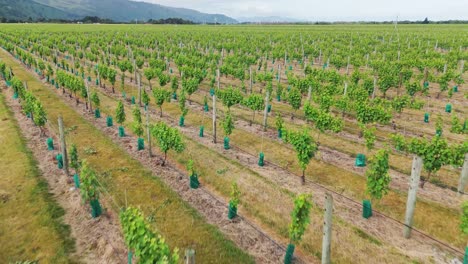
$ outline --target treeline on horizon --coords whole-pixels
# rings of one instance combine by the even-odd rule
[[[170,24],[193,25],[200,24],[219,25],[222,23],[200,23],[179,18],[156,19],[158,20],[150,19],[146,21],[126,22],[120,22],[104,18],[100,18],[96,16],[87,16],[82,19],[76,19],[72,20],[64,19],[49,19],[43,18],[35,19],[29,18],[25,20],[11,19],[0,17],[0,23],[51,23],[74,24],[78,23],[89,24],[99,23],[102,24]],[[325,25],[348,24],[392,24],[396,22],[394,21],[338,21],[332,22],[320,21],[314,22],[243,22],[238,24],[247,25],[253,25],[257,24],[266,25]],[[398,21],[398,24],[468,24],[468,20],[451,20],[431,21],[426,18],[425,20],[413,21],[408,20]]]

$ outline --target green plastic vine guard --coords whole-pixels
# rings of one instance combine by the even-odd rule
[[[138,138],[137,141],[137,148],[139,151],[144,149],[144,139],[142,138]]]
[[[424,121],[425,123],[429,123],[429,117],[430,117],[429,113],[425,113],[424,116]]]
[[[63,158],[62,154],[58,154],[56,155],[56,159],[58,163],[58,165],[57,163],[59,169],[62,169],[63,167]]]
[[[18,93],[16,92],[14,92],[13,99],[18,99]]]
[[[282,130],[280,129],[278,129],[278,138],[282,138]]]
[[[437,137],[441,137],[443,132],[441,129],[436,129],[436,133],[435,133]]]
[[[232,203],[229,203],[228,208],[228,219],[231,220],[235,217],[237,216],[237,207],[234,207],[230,204]]]
[[[118,129],[119,138],[120,137],[125,137],[125,133],[124,128],[123,126],[119,126]]]
[[[453,88],[453,92],[458,92],[458,87],[456,84]]]
[[[48,150],[51,151],[49,150],[54,150],[53,139],[49,137],[46,141]]]
[[[101,116],[100,110],[99,109],[95,109],[95,113],[94,114],[95,118],[100,118]]]
[[[281,100],[281,96],[279,95],[278,94],[276,98],[279,103]]]
[[[59,89],[59,86],[57,82],[55,84],[56,89]]]
[[[272,105],[270,104],[268,104],[267,109],[267,113],[270,113],[272,108]]]
[[[93,218],[95,218],[99,217],[102,213],[102,208],[100,204],[98,199],[94,199],[90,201],[91,210],[91,214]]]
[[[209,107],[208,104],[205,104],[204,107],[204,112],[208,112],[209,111]]]
[[[230,148],[229,142],[230,142],[229,138],[227,137],[225,137],[224,140],[224,148],[225,150],[229,150]]]
[[[128,253],[128,257],[127,255],[128,260],[128,264],[132,264],[133,254],[129,249]]]
[[[99,85],[99,79],[96,79],[95,84],[95,85]]]
[[[172,99],[175,100],[177,100],[177,94],[174,92],[172,95]]]
[[[215,92],[214,88],[210,88],[210,93],[209,91],[211,97],[212,96],[213,96]]]
[[[445,112],[450,113],[452,112],[452,105],[451,104],[447,104],[445,108]]]
[[[200,126],[199,137],[204,137],[204,126]]]
[[[87,77],[88,82],[91,82],[92,80],[90,76]]]
[[[264,153],[262,152],[260,152],[259,157],[258,164],[261,168],[262,167],[264,166]]]
[[[179,125],[180,127],[184,127],[184,123],[185,119],[182,115],[179,120]]]
[[[172,68],[169,69],[171,75],[173,72]]]
[[[291,264],[292,262],[294,252],[295,248],[295,245],[291,244],[288,244],[285,255],[284,260],[284,264]]]
[[[358,154],[356,158],[355,165],[357,167],[365,167],[366,165],[366,158],[364,154]]]
[[[107,128],[108,127],[112,127],[113,125],[113,120],[111,116],[108,116],[106,119]]]
[[[363,200],[363,217],[367,219],[371,217],[372,215],[372,208],[371,201],[367,200]]]
[[[190,176],[190,182],[189,184],[190,188],[195,189],[197,189],[199,187],[200,183],[198,179],[198,178],[197,174],[193,174],[195,175]]]
[[[29,111],[27,114],[26,112],[26,117],[29,118],[31,118],[31,113]]]
[[[465,250],[464,260],[463,264],[468,264],[468,245]]]
[[[134,105],[135,105],[135,98],[133,95],[131,98],[131,104]]]
[[[80,188],[80,181],[79,176],[78,174],[74,174],[73,180],[74,179],[75,188]]]
[[[426,82],[424,82],[423,86],[425,87],[423,88],[428,88],[429,87],[429,83],[427,80]]]
[[[53,79],[50,80],[51,85],[55,85],[55,80]]]

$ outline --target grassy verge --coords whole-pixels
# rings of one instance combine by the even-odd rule
[[[69,227],[63,224],[62,218],[64,211],[53,199],[49,193],[46,181],[42,178],[36,162],[26,144],[12,113],[6,106],[4,95],[0,93],[0,170],[3,172],[0,181],[0,263],[5,263],[29,260],[44,263],[70,263],[69,254],[74,248],[74,242],[71,238]]]

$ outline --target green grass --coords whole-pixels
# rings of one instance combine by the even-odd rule
[[[49,193],[47,183],[42,177],[31,151],[27,148],[25,139],[21,136],[19,127],[15,120],[12,112],[7,108],[4,95],[0,93],[0,171],[4,172],[0,178],[0,263],[31,260],[43,263],[68,263],[73,262],[69,257],[70,253],[74,251],[74,242],[70,235],[70,228],[63,223],[64,210],[59,206]]]

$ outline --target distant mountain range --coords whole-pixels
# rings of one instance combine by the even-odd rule
[[[268,16],[266,17],[239,17],[238,16],[237,21],[241,23],[290,23],[303,22],[305,21],[286,17],[274,16]]]
[[[155,4],[125,0],[0,0],[0,16],[8,19],[27,20],[30,18],[34,20],[39,18],[52,19],[75,19],[82,18],[86,16],[96,16],[102,18],[111,19],[118,22],[142,21],[172,18],[179,18],[199,23],[225,23],[230,24],[238,22],[234,19],[221,14],[210,14],[202,13],[192,9],[178,8],[171,7]]]

